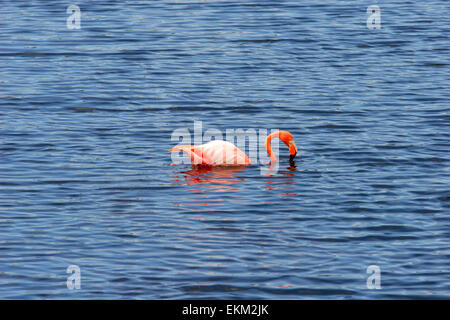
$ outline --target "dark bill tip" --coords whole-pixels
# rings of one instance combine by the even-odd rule
[[[293,162],[295,157],[296,157],[296,152],[294,155],[290,155],[289,161],[292,162]]]

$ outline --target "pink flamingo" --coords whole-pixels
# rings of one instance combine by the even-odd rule
[[[199,145],[180,145],[170,149],[169,152],[180,151],[184,151],[191,159],[191,163],[197,165],[220,166],[234,166],[251,165],[250,160],[247,155],[233,144],[229,142],[221,140],[214,140],[205,144]],[[277,159],[271,147],[271,140],[274,138],[278,138],[289,147],[290,157],[290,162],[292,162],[297,153],[297,148],[291,133],[287,131],[276,131],[267,136],[265,142],[265,148],[272,162],[276,162]]]

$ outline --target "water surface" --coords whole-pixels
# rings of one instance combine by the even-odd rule
[[[80,31],[66,29],[68,1],[1,1],[0,13],[0,298],[38,299],[377,299],[450,298],[449,137],[449,26],[447,1],[284,1],[77,1],[82,11]],[[234,170],[194,168],[188,165],[170,166],[171,135],[178,127],[193,130],[194,121],[202,121],[203,129],[289,129],[300,149],[294,169],[289,166],[287,149],[282,146],[279,172],[273,175],[262,175],[259,164]],[[78,265],[81,270],[81,290],[68,290],[66,284],[68,265]],[[376,4],[381,8],[381,30],[368,30],[366,7]],[[381,290],[369,290],[366,286],[368,265],[381,267]]]

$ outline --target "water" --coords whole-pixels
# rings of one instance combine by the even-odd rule
[[[449,200],[449,36],[448,4],[445,0],[376,2],[372,1],[189,1],[77,1],[82,11],[80,31],[66,29],[68,1],[1,1],[0,15],[0,297],[35,299],[183,299],[188,298],[309,299],[450,298]],[[194,121],[202,121],[203,129],[289,129],[300,149],[295,168],[289,167],[287,148],[282,147],[279,172],[271,176],[263,175],[258,164],[240,170],[194,169],[187,165],[170,166],[171,133],[178,128],[193,130]],[[381,30],[368,30],[366,7],[376,4],[381,7]],[[69,290],[66,285],[68,265],[78,265],[81,270],[81,290]],[[366,286],[368,265],[378,265],[381,270],[381,289],[369,290]]]

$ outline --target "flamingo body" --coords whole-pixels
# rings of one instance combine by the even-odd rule
[[[246,154],[233,144],[227,141],[219,140],[214,140],[201,145],[179,145],[170,149],[169,152],[183,151],[190,157],[192,165],[223,166],[245,166],[250,165],[250,160]],[[297,153],[297,147],[294,142],[292,134],[287,131],[275,131],[266,137],[265,146],[267,152],[272,162],[276,162],[277,158],[271,148],[271,140],[274,138],[278,138],[286,144],[289,148],[290,158],[290,162],[292,162]]]
[[[229,142],[221,140],[214,140],[204,144],[196,146],[194,145],[180,145],[170,149],[170,152],[179,151],[184,151],[191,159],[192,164],[202,165],[219,166],[221,165],[226,166],[235,166],[250,165],[250,160],[247,155],[233,144]]]

